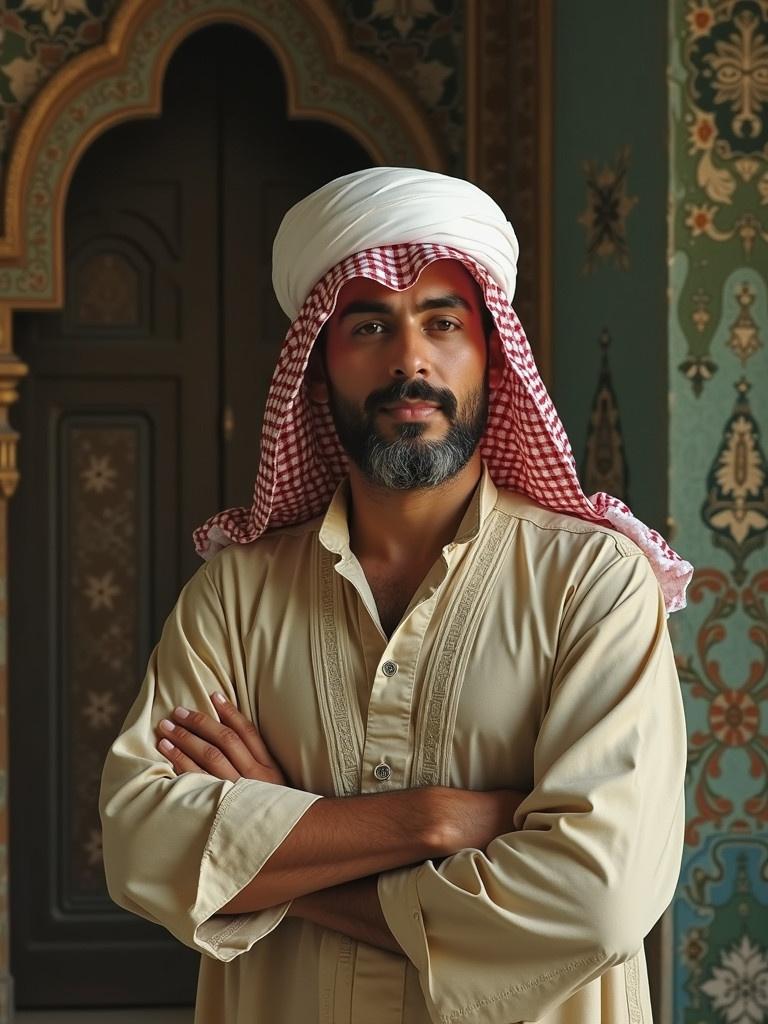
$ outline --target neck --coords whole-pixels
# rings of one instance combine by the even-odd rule
[[[407,563],[433,564],[444,546],[454,538],[482,474],[481,455],[476,451],[467,464],[461,471],[438,487],[409,491],[392,490],[372,484],[354,465],[350,465],[350,512],[349,516],[350,548],[361,562],[373,562],[394,567]]]

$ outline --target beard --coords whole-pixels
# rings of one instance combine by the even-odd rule
[[[447,388],[434,388],[420,379],[393,384],[370,394],[361,409],[330,389],[330,409],[340,443],[348,456],[372,484],[395,490],[411,490],[436,487],[453,477],[468,463],[484,433],[488,415],[488,387],[486,378],[478,389],[470,393],[459,408],[454,394]],[[397,437],[389,441],[376,430],[375,417],[383,405],[390,405],[407,400],[422,400],[438,404],[450,425],[443,439],[431,441],[421,439],[428,423],[423,422],[396,424]]]

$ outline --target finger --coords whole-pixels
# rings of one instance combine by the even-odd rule
[[[255,723],[241,712],[233,703],[229,701],[220,693],[213,693],[212,699],[222,722],[232,728],[240,737],[254,758],[262,764],[277,765],[276,761],[263,740]]]
[[[158,748],[165,758],[170,761],[172,766],[177,774],[190,773],[188,772],[200,773],[204,773],[203,769],[201,768],[177,747],[172,744],[167,738],[163,738],[157,744]]]
[[[232,745],[230,738],[224,739],[212,737],[213,729],[225,730],[226,728],[213,720],[210,716],[197,712],[190,712],[184,722],[189,722],[192,728],[187,728],[167,719],[162,720],[159,724],[160,733],[204,771],[221,779],[237,781],[243,773],[230,757],[228,749]],[[198,736],[198,730],[206,734]]]

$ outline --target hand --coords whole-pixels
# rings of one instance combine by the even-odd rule
[[[163,738],[158,742],[158,749],[172,764],[177,774],[192,772],[209,774],[223,780],[236,781],[241,777],[286,786],[287,782],[281,767],[268,750],[254,723],[220,694],[214,693],[211,698],[218,710],[219,720],[204,712],[180,708],[173,710],[172,720],[165,719],[158,725],[158,731]]]

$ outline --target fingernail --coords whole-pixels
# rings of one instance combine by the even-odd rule
[[[226,704],[226,698],[219,692],[214,692],[212,695],[212,699],[219,704]]]
[[[186,709],[182,707],[178,707],[174,709],[174,713],[180,718],[184,718],[188,717],[190,712]]]
[[[160,750],[164,752],[169,752],[173,749],[173,745],[166,739],[162,739],[158,745]]]
[[[160,723],[161,727],[166,730],[171,731],[175,729],[175,724],[167,719],[163,719]]]

